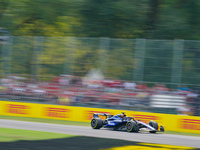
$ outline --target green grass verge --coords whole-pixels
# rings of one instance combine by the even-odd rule
[[[27,121],[34,122],[49,123],[56,124],[69,125],[84,126],[88,126],[89,128],[90,124],[91,123],[85,122],[79,122],[69,121],[61,120],[47,119],[35,118],[23,117],[7,116],[1,116],[0,114],[0,119],[7,119],[12,120]],[[172,134],[183,135],[192,136],[196,136],[200,137],[200,134],[194,133],[179,132],[171,131],[165,131],[166,134]]]
[[[25,130],[5,128],[0,128],[0,142],[12,142],[20,140],[32,141],[35,140],[45,140],[56,139],[65,138],[74,137],[76,136],[72,135],[57,133],[45,132],[39,131]]]
[[[35,122],[48,123],[57,124],[70,125],[85,126],[90,126],[90,123],[86,122],[82,122],[68,121],[63,120],[47,119],[37,118],[23,117],[7,116],[1,116],[0,114],[0,119],[6,119],[13,120],[24,121]]]
[[[192,136],[196,136],[200,137],[200,134],[196,133],[192,133],[182,132],[171,131],[167,131],[164,133],[170,134],[183,135]]]

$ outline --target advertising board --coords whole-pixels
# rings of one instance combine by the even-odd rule
[[[154,113],[125,110],[104,109],[98,108],[78,107],[68,106],[58,105],[40,104],[26,103],[18,102],[4,101],[0,101],[0,115],[7,116],[14,116],[27,117],[38,118],[55,119],[71,121],[86,122],[90,123],[94,113],[108,113],[112,115],[119,114],[122,112],[126,112],[127,117],[128,116],[132,116],[137,120],[139,119],[144,122],[147,123],[152,120],[156,121],[159,125],[163,125],[167,131],[176,131],[181,132],[196,133],[200,133],[200,117],[190,116],[175,115],[167,114]]]

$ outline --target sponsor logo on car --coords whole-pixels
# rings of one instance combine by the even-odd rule
[[[116,124],[110,121],[108,121],[109,126],[110,125],[114,125],[113,126]]]
[[[120,120],[114,120],[114,122],[122,122],[121,118]]]
[[[6,111],[7,113],[18,114],[25,114],[25,115],[29,114],[29,111],[30,107],[26,105],[22,105],[12,104],[7,104],[7,108]]]
[[[183,129],[198,130],[200,130],[200,120],[192,119],[181,119],[180,122],[180,127]]]
[[[69,110],[70,109],[58,108],[50,107],[46,107],[45,110],[45,116],[59,118],[68,118]]]

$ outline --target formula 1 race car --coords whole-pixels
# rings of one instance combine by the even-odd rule
[[[144,123],[139,120],[136,121],[134,118],[135,117],[126,117],[125,113],[115,115],[115,116],[109,114],[103,113],[95,113],[93,114],[93,118],[91,121],[91,127],[94,129],[107,128],[115,130],[119,130],[131,132],[137,132],[143,129],[147,129],[150,133],[154,133],[159,132],[157,131],[163,132],[165,131],[163,126],[158,126],[157,122],[153,121],[150,121],[149,124]],[[104,120],[98,117],[101,116],[105,116],[105,120]]]

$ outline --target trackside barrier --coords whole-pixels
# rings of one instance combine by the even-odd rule
[[[121,110],[103,109],[95,108],[80,107],[64,106],[59,105],[37,104],[17,102],[16,102],[0,101],[0,115],[7,116],[12,116],[29,117],[38,118],[55,119],[71,121],[85,122],[89,123],[92,117],[93,113],[109,113],[113,115],[123,112],[126,112],[127,116],[132,116],[136,119],[140,119],[142,121],[147,123],[151,120],[153,120],[164,126],[166,131],[176,131],[181,132],[196,133],[200,133],[200,117],[192,116],[173,115],[169,114],[150,113],[144,112],[133,111]]]

